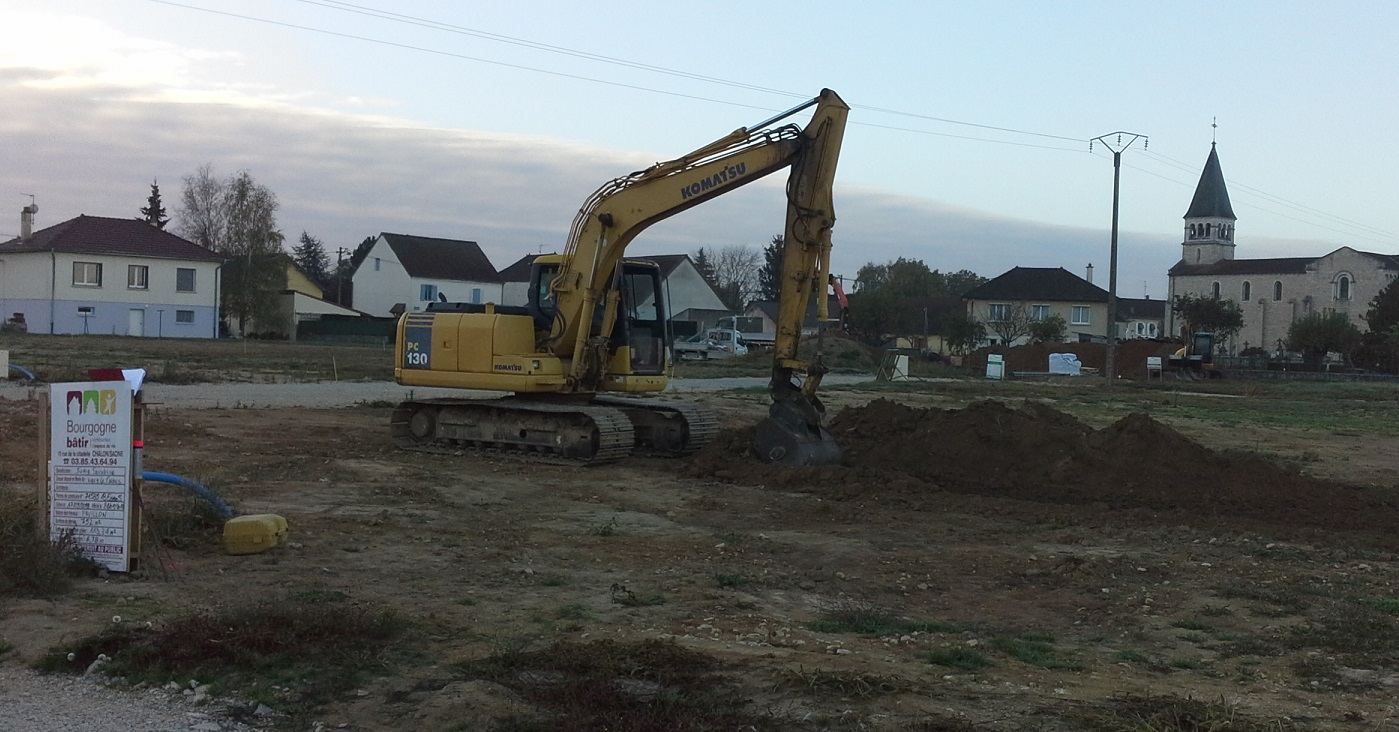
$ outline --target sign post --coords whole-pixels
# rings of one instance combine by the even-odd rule
[[[94,381],[51,385],[50,402],[49,511],[51,541],[71,534],[84,556],[113,571],[127,572],[131,569],[136,518],[133,497],[133,390],[128,381]]]

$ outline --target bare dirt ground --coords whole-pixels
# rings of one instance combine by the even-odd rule
[[[842,467],[788,469],[757,465],[743,451],[746,430],[764,413],[760,394],[680,394],[716,408],[727,430],[718,444],[687,460],[639,459],[589,470],[487,457],[410,454],[387,446],[388,408],[154,408],[147,423],[146,469],[183,474],[214,487],[243,513],[278,513],[290,520],[292,545],[262,555],[226,556],[210,545],[150,550],[141,578],[87,579],[65,597],[0,604],[0,637],[15,647],[0,663],[28,663],[60,643],[100,631],[116,613],[135,623],[240,599],[310,591],[341,592],[353,602],[399,609],[414,621],[404,651],[376,679],[324,706],[316,719],[353,730],[484,730],[516,717],[550,718],[517,689],[465,676],[461,665],[512,649],[542,648],[559,641],[634,643],[662,638],[716,660],[718,673],[745,696],[748,709],[791,729],[1218,729],[1230,718],[1276,729],[1391,729],[1399,726],[1399,588],[1395,588],[1399,459],[1392,434],[1218,419],[1276,395],[1215,396],[1163,391],[1102,406],[1100,389],[997,387],[888,392],[852,386],[830,392],[831,426],[847,451]],[[37,402],[0,400],[0,480],[38,490]],[[1157,726],[1129,722],[1132,699],[1207,700],[1211,719]],[[1143,399],[1163,420],[1136,413]]]

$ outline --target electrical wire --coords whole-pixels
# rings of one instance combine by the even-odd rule
[[[462,35],[643,71],[744,90],[804,99],[803,94],[548,44],[338,0],[293,0],[302,4]],[[740,108],[771,111],[769,107],[541,68],[371,37],[193,5],[172,0],[149,0],[154,3],[330,36],[602,85]],[[1240,204],[1280,217],[1326,230],[1378,243],[1391,243],[1399,237],[1391,232],[1338,216],[1277,196],[1239,182],[1225,180],[1239,191],[1254,195],[1272,204],[1291,208],[1295,213],[1333,221],[1370,236],[1321,224],[1244,201]],[[888,108],[853,104],[855,109],[1010,134],[1081,143],[1086,139],[1001,126],[983,124]],[[965,135],[851,120],[851,125],[908,133],[987,143],[1073,152],[1073,148]],[[1142,150],[1143,157],[1187,173],[1195,173],[1195,167],[1152,151]],[[1128,163],[1126,167],[1188,188],[1189,183]]]

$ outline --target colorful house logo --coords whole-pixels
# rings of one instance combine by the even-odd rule
[[[78,414],[99,415],[114,415],[117,411],[117,390],[105,389],[103,390],[68,391],[66,398],[66,414],[71,415]]]

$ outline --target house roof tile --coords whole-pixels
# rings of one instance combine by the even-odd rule
[[[132,256],[191,261],[219,262],[226,259],[220,255],[174,234],[160,229],[140,219],[126,219],[82,215],[34,232],[28,239],[15,238],[0,244],[0,252],[18,252],[51,251],[78,254]]]

